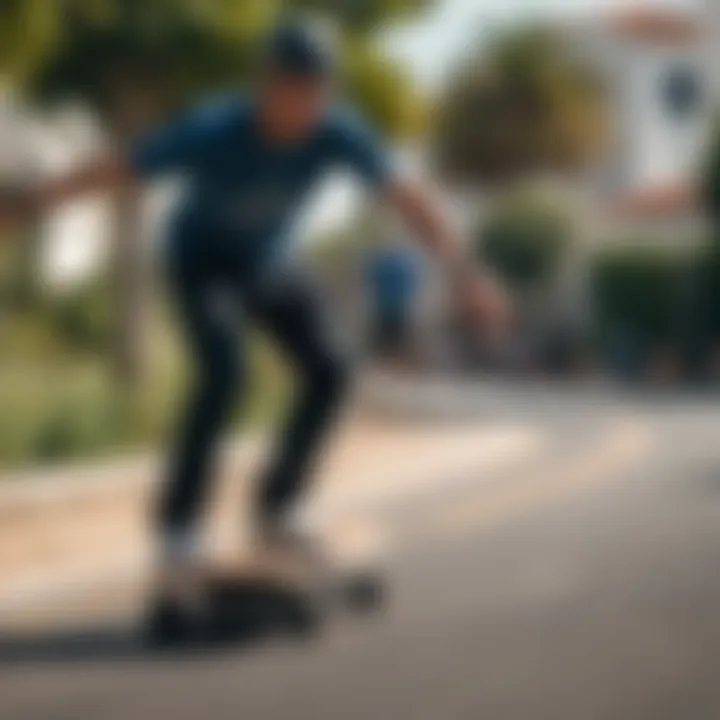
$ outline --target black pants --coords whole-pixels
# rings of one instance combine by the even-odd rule
[[[299,376],[298,396],[280,441],[260,482],[256,511],[260,516],[273,517],[288,509],[307,485],[313,461],[332,422],[334,413],[345,394],[348,366],[329,337],[318,299],[310,286],[300,276],[280,275],[267,279],[264,283],[250,282],[241,270],[234,267],[233,256],[206,251],[176,253],[170,264],[170,280],[196,366],[195,385],[174,446],[169,477],[159,508],[159,524],[163,530],[188,530],[195,525],[211,485],[212,463],[216,442],[236,402],[242,399],[245,381],[243,363],[243,326],[249,321],[266,331],[286,355]]]

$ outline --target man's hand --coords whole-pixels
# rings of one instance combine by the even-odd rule
[[[484,332],[491,336],[496,338],[506,334],[510,329],[512,322],[512,309],[510,300],[498,282],[489,276],[477,274],[469,270],[457,275],[456,288],[460,311],[471,323],[477,323]]]
[[[504,334],[509,328],[512,319],[511,306],[508,298],[498,283],[490,277],[477,272],[463,250],[465,244],[450,223],[431,195],[415,184],[404,181],[397,181],[385,190],[385,197],[407,223],[415,236],[449,270],[449,281],[457,294],[461,313],[469,321],[482,326],[485,332],[496,337]]]

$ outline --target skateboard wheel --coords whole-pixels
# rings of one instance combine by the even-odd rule
[[[165,598],[157,601],[151,609],[146,624],[146,638],[151,645],[158,647],[166,647],[181,644],[194,638],[195,622],[188,612],[184,610],[177,602]]]
[[[348,585],[346,589],[346,598],[349,605],[352,610],[363,613],[373,612],[381,607],[385,598],[385,588],[382,579],[371,575],[364,575],[353,579]]]
[[[321,620],[319,610],[310,598],[303,598],[288,604],[286,609],[284,621],[284,626],[287,632],[293,636],[303,638],[309,637],[314,635],[320,630]]]

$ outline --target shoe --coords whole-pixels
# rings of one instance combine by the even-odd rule
[[[321,537],[317,534],[289,523],[275,519],[264,519],[258,524],[255,534],[256,547],[261,556],[282,562],[298,563],[303,567],[311,569],[321,569],[327,567],[329,560],[328,554]]]
[[[204,549],[195,534],[187,532],[172,532],[165,535],[161,540],[157,575],[161,592],[164,596],[169,597],[187,607],[197,606],[202,602],[203,592],[203,586],[202,579],[206,561]]]

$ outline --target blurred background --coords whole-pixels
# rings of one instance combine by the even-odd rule
[[[305,695],[315,684],[283,656],[246,669],[251,717],[275,717],[286,709],[257,678],[283,677],[299,717],[708,719],[720,717],[714,654],[720,649],[716,561],[720,530],[717,486],[720,368],[720,4],[709,0],[7,0],[0,4],[0,182],[13,184],[62,173],[107,146],[127,146],[141,133],[204,95],[248,84],[257,41],[288,11],[327,16],[338,28],[344,62],[342,90],[385,136],[399,165],[427,182],[464,234],[471,257],[501,277],[518,311],[513,331],[498,344],[456,317],[439,274],[349,176],[329,176],[301,219],[302,260],[332,298],[333,319],[364,360],[359,396],[321,483],[320,513],[359,512],[394,529],[399,539],[388,552],[402,602],[380,639],[346,640],[315,656],[311,665],[346,689],[317,699]],[[0,246],[0,627],[22,628],[24,640],[0,642],[0,663],[13,670],[77,650],[77,632],[52,643],[42,626],[67,609],[104,619],[132,575],[143,550],[145,507],[188,375],[156,265],[167,212],[179,187],[165,183],[60,208]],[[292,388],[282,360],[259,334],[252,342],[251,401],[235,417],[227,464],[218,517],[236,508],[253,460]],[[27,682],[61,675],[68,684],[45,705],[16,684],[3,717],[81,717],[79,698],[103,698],[103,674],[94,685],[64,666],[27,674]],[[217,716],[244,711],[232,692],[231,665],[203,678],[183,667],[203,698],[222,695],[227,701]],[[136,682],[138,717],[150,717],[154,689],[172,676],[166,667]],[[81,646],[94,673],[112,642],[102,633]],[[166,698],[153,717],[186,717]],[[607,491],[577,500],[589,486]],[[82,593],[68,579],[85,578]],[[425,547],[427,559],[406,555]],[[52,604],[28,613],[38,600]]]
[[[382,279],[388,265],[407,277],[399,294],[408,329],[392,359],[429,373],[498,370],[536,374],[591,375],[662,384],[717,380],[719,314],[713,270],[717,255],[711,229],[719,169],[715,168],[716,19],[698,3],[527,2],[491,3],[402,1],[326,3],[196,2],[64,2],[7,2],[1,12],[3,86],[0,110],[0,173],[6,183],[67,171],[107,143],[124,144],[199,96],[246,83],[255,45],[283,10],[302,10],[330,14],[342,32],[345,94],[383,131],[402,165],[434,184],[455,223],[465,230],[470,253],[502,276],[517,303],[520,322],[507,348],[490,348],[455,321],[429,265],[406,249],[401,230],[367,202],[349,177],[330,177],[308,210],[300,234],[308,261],[336,296],[346,330],[372,346],[371,318],[391,302]],[[158,187],[120,197],[78,203],[39,219],[27,237],[6,239],[1,248],[0,372],[0,463],[5,467],[117,452],[133,446],[151,446],[161,438],[184,374],[152,265],[173,187]],[[268,419],[283,394],[282,369],[257,341],[258,393],[248,411],[251,423]]]

